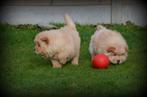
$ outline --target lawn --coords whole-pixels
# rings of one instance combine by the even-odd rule
[[[90,38],[93,33],[94,33],[95,29],[95,25],[81,25],[77,24],[77,29],[80,33],[81,41],[81,50],[80,55],[79,66],[75,66],[68,63],[64,65],[62,69],[55,69],[51,67],[51,62],[34,53],[34,44],[33,40],[36,34],[39,33],[39,29],[35,25],[23,26],[19,27],[6,24],[0,24],[0,39],[1,39],[0,43],[1,59],[0,57],[1,63],[1,80],[0,78],[1,83],[1,87],[3,91],[3,94],[15,97],[48,97],[46,96],[55,97],[97,97],[95,96],[104,97],[123,97],[128,96],[130,97],[141,96],[145,88],[146,74],[145,76],[146,71],[145,61],[146,63],[145,52],[147,51],[147,47],[145,44],[145,40],[144,36],[146,35],[147,29],[145,28],[136,26],[131,24],[125,25],[116,25],[118,24],[111,25],[105,24],[106,27],[116,30],[121,32],[124,37],[127,41],[129,46],[129,55],[128,60],[124,63],[120,65],[116,65],[110,64],[109,68],[104,70],[94,69],[91,66],[90,55],[88,49]],[[56,25],[59,27],[64,26],[61,24]]]

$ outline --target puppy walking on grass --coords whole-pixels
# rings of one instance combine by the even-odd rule
[[[34,40],[35,44],[35,52],[42,55],[48,59],[50,59],[52,63],[54,69],[55,68],[61,68],[63,64],[64,64],[68,61],[71,60],[71,63],[75,65],[79,64],[78,63],[80,50],[80,39],[79,34],[76,29],[76,26],[68,14],[65,14],[64,16],[65,26],[61,28],[56,30],[52,30],[40,32],[38,35],[37,34]]]
[[[107,55],[111,63],[116,64],[120,64],[126,61],[128,54],[128,46],[125,40],[119,32],[118,34],[118,32],[107,29],[104,27],[100,25],[98,25],[97,28],[96,33],[95,31],[94,35],[92,35],[89,47],[89,49],[92,59],[96,54],[101,53],[103,53]]]

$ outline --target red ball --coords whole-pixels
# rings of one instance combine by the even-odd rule
[[[104,54],[98,54],[95,56],[94,57],[92,61],[92,64],[94,68],[104,69],[108,67],[110,62],[109,61],[108,57]]]

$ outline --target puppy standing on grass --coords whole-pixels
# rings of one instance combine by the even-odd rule
[[[37,35],[36,36],[34,41],[35,43],[35,52],[44,56],[48,59],[50,59],[54,68],[61,68],[63,64],[64,64],[68,61],[71,60],[71,63],[76,65],[78,64],[80,49],[80,39],[79,34],[76,29],[76,26],[67,13],[64,17],[65,25],[65,26],[59,29],[55,30],[45,31],[41,32]]]
[[[107,55],[111,63],[116,64],[120,64],[124,62],[125,61],[126,61],[128,54],[128,46],[125,40],[119,32],[118,34],[118,32],[107,29],[104,27],[100,25],[98,25],[97,28],[96,32],[94,34],[91,38],[90,45],[89,44],[89,49],[92,59],[96,54],[101,53],[103,53]]]

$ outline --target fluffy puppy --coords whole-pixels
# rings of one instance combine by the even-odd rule
[[[68,14],[65,14],[64,16],[65,26],[59,29],[47,31],[40,32],[38,35],[37,34],[34,40],[35,44],[35,52],[38,54],[42,55],[46,58],[50,60],[51,60],[52,64],[54,68],[61,68],[63,64],[64,64],[68,61],[71,60],[71,63],[74,64],[78,64],[80,48],[80,39],[79,34],[76,29],[76,27],[74,23]]]
[[[125,61],[126,61],[128,54],[128,46],[125,40],[119,32],[118,34],[118,32],[107,29],[104,27],[100,25],[98,25],[97,28],[96,33],[95,31],[94,35],[92,35],[89,47],[89,49],[92,59],[96,54],[101,53],[103,53],[107,55],[111,63],[116,64],[120,64],[124,62]]]

